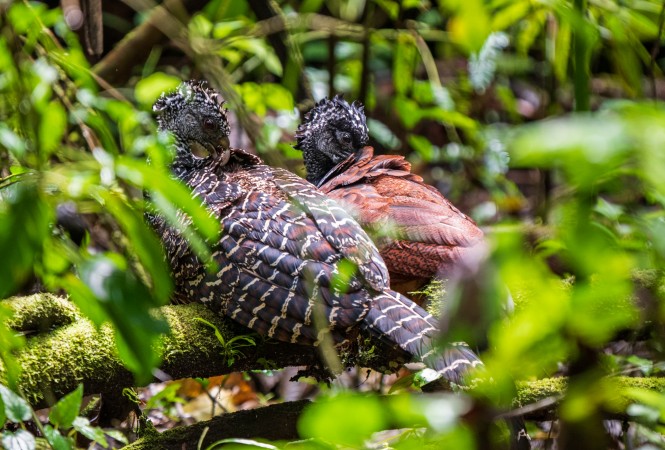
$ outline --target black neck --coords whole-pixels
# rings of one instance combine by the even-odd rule
[[[335,165],[332,160],[321,152],[304,150],[303,153],[303,157],[304,163],[307,173],[306,179],[311,183],[318,186],[318,183]]]

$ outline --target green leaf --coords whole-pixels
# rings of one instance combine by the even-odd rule
[[[53,406],[49,415],[49,419],[52,424],[58,428],[67,429],[71,427],[73,421],[78,415],[80,408],[83,395],[83,385],[79,383],[77,389],[63,397]]]
[[[397,149],[401,144],[399,138],[391,131],[389,127],[382,122],[368,117],[367,122],[370,136],[377,140],[378,143],[385,148],[390,149]]]
[[[421,387],[438,379],[441,378],[441,374],[434,370],[426,368],[416,373],[413,380],[413,384],[418,387]]]
[[[224,346],[226,345],[225,339],[217,327],[213,324],[206,320],[202,318],[197,317],[193,319],[195,320],[202,323],[213,330],[216,337],[220,343]]]
[[[388,393],[391,394],[398,392],[402,390],[410,388],[413,384],[415,375],[415,373],[410,374],[410,375],[399,378],[396,382],[392,384]]]
[[[39,138],[40,148],[43,153],[42,157],[44,160],[60,146],[62,138],[66,130],[67,124],[67,114],[61,103],[52,100],[43,113],[39,130]]]
[[[320,398],[305,409],[298,423],[298,429],[301,436],[306,438],[313,437],[320,438],[333,443],[352,447],[359,446],[374,433],[383,429],[389,424],[385,409],[376,396],[341,394],[333,397]],[[336,420],[329,420],[332,416]]]
[[[10,129],[4,124],[0,124],[0,145],[10,151],[13,155],[15,157],[20,160],[25,155],[26,149],[25,141],[18,136],[15,132]]]
[[[89,420],[83,417],[77,417],[73,422],[73,428],[80,433],[89,439],[99,444],[104,448],[108,448],[108,443],[105,437],[104,431],[98,427],[91,426]]]
[[[128,438],[121,432],[118,430],[104,430],[104,433],[108,436],[115,440],[124,444],[128,444],[129,442]]]
[[[559,24],[559,28],[554,41],[554,52],[551,56],[551,60],[554,68],[554,72],[557,78],[561,82],[567,80],[567,74],[570,51],[571,51],[571,42],[572,32],[570,22],[563,21]]]
[[[26,430],[21,429],[13,433],[11,432],[4,432],[2,436],[2,445],[5,450],[32,450],[36,449],[36,441],[34,436]]]
[[[520,29],[515,39],[516,48],[520,54],[526,55],[531,47],[533,46],[536,39],[542,32],[545,28],[545,23],[548,17],[549,13],[546,8],[541,8],[531,15],[528,20],[525,20],[523,25]]]
[[[1,397],[0,398],[0,427],[3,427],[7,418],[5,412],[4,402],[3,401]]]
[[[393,57],[393,77],[395,84],[395,89],[397,93],[403,95],[410,91],[413,85],[413,76],[415,69],[417,51],[413,37],[407,33],[399,33],[396,43],[395,50]]]
[[[24,343],[24,338],[17,335],[15,331],[11,329],[7,326],[8,321],[15,313],[0,301],[0,366],[2,366],[3,374],[7,382],[10,387],[16,387],[21,368],[16,360],[15,351],[22,347]],[[3,403],[0,397],[0,426],[3,425],[6,419]]]
[[[135,87],[135,98],[141,105],[147,108],[151,108],[152,105],[163,92],[171,91],[177,88],[181,81],[179,78],[160,72],[156,72],[138,81]]]
[[[238,20],[228,20],[221,22],[215,23],[212,33],[213,39],[220,40],[226,38],[234,32],[243,28],[246,26],[245,22]]]
[[[21,397],[3,385],[0,385],[0,397],[4,405],[4,411],[7,418],[9,421],[16,423],[22,422],[30,419],[31,415],[31,409],[29,404]]]
[[[48,442],[54,450],[71,450],[74,448],[72,443],[70,439],[64,436],[57,430],[50,425],[44,425],[44,433],[46,438]]]
[[[145,300],[156,299],[155,306],[159,306],[168,302],[173,287],[169,268],[163,256],[163,246],[153,230],[149,228],[144,220],[143,215],[115,193],[106,191],[101,193],[107,210],[115,217],[132,244],[133,249],[143,265],[151,276],[154,295],[146,295]]]
[[[31,180],[9,186],[0,191],[0,256],[0,299],[10,295],[32,273],[38,259],[39,252],[45,239],[49,232],[49,223],[53,212],[39,195],[37,187]]]
[[[257,448],[273,450],[278,450],[278,447],[270,444],[264,443],[257,441],[248,439],[234,438],[229,438],[221,440],[215,442],[206,448],[206,450],[212,450],[223,444],[235,444],[247,446]]]
[[[461,47],[470,54],[479,51],[491,30],[489,14],[482,0],[468,0],[464,1],[456,0],[446,0],[442,3],[453,11],[453,15],[448,22],[448,28],[452,41]]]
[[[491,21],[491,27],[493,31],[502,31],[522,20],[532,8],[532,3],[529,1],[520,0],[509,3],[507,7],[493,13]]]
[[[82,263],[79,268],[80,277],[101,304],[106,314],[111,320],[114,326],[117,347],[120,358],[135,375],[139,383],[150,382],[152,371],[160,362],[160,354],[156,347],[161,334],[168,332],[168,326],[164,319],[151,313],[153,305],[149,298],[149,291],[126,266],[126,262],[118,255],[108,253],[95,255]]]
[[[543,168],[560,167],[564,169],[569,178],[576,186],[593,186],[601,176],[619,167],[625,160],[634,144],[629,135],[627,125],[616,116],[608,115],[601,117],[580,114],[561,119],[550,120],[545,123],[524,126],[507,145],[511,155],[511,167],[539,167]]]

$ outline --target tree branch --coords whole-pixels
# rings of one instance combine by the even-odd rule
[[[46,407],[83,382],[85,394],[110,394],[111,398],[134,384],[133,376],[122,364],[117,355],[111,326],[103,326],[98,329],[88,320],[84,318],[73,304],[64,298],[50,294],[39,294],[27,297],[17,297],[0,302],[15,312],[9,326],[27,336],[26,345],[16,355],[18,364],[23,368],[18,387],[27,400],[36,408]],[[155,312],[163,315],[170,325],[171,333],[160,341],[164,360],[159,369],[172,378],[206,377],[238,371],[282,368],[290,366],[315,366],[320,363],[316,348],[265,340],[257,337],[257,346],[243,348],[244,355],[229,366],[223,354],[224,350],[211,329],[195,319],[201,318],[215,325],[227,342],[235,336],[248,334],[248,330],[198,304],[164,306]],[[518,383],[518,395],[515,402],[519,413],[532,420],[548,420],[555,417],[560,398],[565,394],[566,380],[562,378],[551,378],[530,382]],[[665,393],[665,378],[614,377],[607,379],[616,383],[617,401],[613,402],[614,409],[606,412],[607,417],[629,419],[624,410],[632,401],[620,395],[624,388],[637,387]],[[371,349],[375,343],[361,342],[354,359],[345,354],[342,359],[345,366],[358,365],[386,371],[394,357],[383,349]],[[5,382],[3,370],[0,366],[0,382]]]
[[[123,448],[129,450],[139,450],[157,448],[180,450],[184,446],[194,448],[206,428],[208,428],[203,444],[203,448],[219,440],[229,438],[252,438],[274,440],[295,440],[300,438],[297,432],[297,423],[301,413],[312,402],[308,400],[300,400],[220,416],[189,426],[178,427],[161,433],[150,434]],[[512,411],[499,415],[494,419],[500,419],[522,415],[527,420],[545,421],[557,418],[556,410],[566,390],[566,380],[562,378],[550,378],[536,381],[520,383],[518,387],[518,402],[524,406]],[[661,378],[641,378],[619,377],[614,380],[623,388],[640,387],[661,392],[665,390],[665,380]],[[608,419],[625,420],[635,420],[624,412],[630,402],[625,399],[618,403],[622,409],[606,410],[603,416]],[[400,428],[405,425],[397,423],[388,427]],[[532,403],[523,404],[524,400]],[[415,396],[428,394],[412,394]]]
[[[179,31],[186,20],[186,14],[201,9],[207,2],[203,0],[167,0],[162,4],[155,7],[150,14],[148,19],[133,30],[91,69],[95,75],[103,79],[110,85],[118,85],[123,83],[130,77],[132,68],[140,61],[144,61],[155,45],[165,41],[167,36]],[[183,22],[178,22],[179,18]]]
[[[29,297],[16,298],[1,302],[16,312],[10,325],[27,336],[26,346],[17,353],[17,362],[23,368],[18,387],[34,408],[45,407],[83,383],[86,394],[115,394],[134,384],[133,376],[123,365],[116,352],[112,328],[106,325],[98,329],[88,320],[82,317],[76,308],[66,299],[48,294],[40,294]],[[257,339],[257,346],[244,348],[244,357],[237,358],[231,368],[222,354],[224,350],[211,329],[194,319],[201,318],[215,325],[227,341],[236,335],[250,333],[228,320],[220,317],[201,304],[163,306],[159,311],[170,325],[171,334],[162,338],[163,362],[160,369],[174,379],[189,377],[206,377],[238,371],[265,369],[268,362],[274,363],[276,367],[299,366],[311,366],[319,361],[314,348]],[[0,382],[4,382],[4,371],[0,366]],[[43,332],[48,326],[51,330]]]

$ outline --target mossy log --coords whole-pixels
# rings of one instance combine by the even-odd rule
[[[18,297],[1,302],[15,312],[9,325],[27,336],[26,345],[15,355],[22,371],[18,387],[34,408],[47,406],[82,383],[86,394],[119,394],[123,388],[135,385],[133,376],[123,365],[117,354],[112,329],[108,325],[97,328],[88,320],[84,318],[73,304],[64,298],[48,294],[39,294],[28,297]],[[161,371],[173,379],[189,377],[207,377],[237,371],[265,369],[268,362],[276,367],[311,366],[318,362],[317,352],[314,348],[257,339],[257,346],[243,348],[244,357],[237,357],[232,367],[222,355],[224,349],[211,329],[195,319],[201,318],[215,325],[227,341],[239,334],[248,334],[248,330],[239,327],[199,304],[164,306],[160,311],[169,323],[171,333],[161,338],[162,359]],[[4,382],[4,374],[0,366],[0,382]]]
[[[81,315],[77,308],[65,298],[49,294],[39,294],[28,297],[19,297],[1,302],[15,312],[8,325],[27,336],[26,345],[15,355],[22,369],[19,387],[26,399],[36,408],[47,406],[82,383],[86,394],[107,394],[117,397],[123,388],[135,385],[133,376],[122,364],[116,353],[113,333],[110,326],[96,327]],[[247,334],[247,330],[221,317],[199,304],[165,306],[160,309],[170,326],[172,332],[161,340],[163,360],[160,370],[173,379],[192,377],[207,377],[237,371],[265,369],[268,361],[272,369],[293,366],[313,366],[319,364],[319,357],[315,348],[258,339],[256,347],[243,348],[244,356],[237,358],[231,367],[223,354],[223,347],[210,329],[195,318],[201,318],[215,325],[227,341],[240,334]],[[554,399],[544,407],[526,411],[526,417],[541,420],[553,417],[558,401],[565,391],[565,379],[554,378],[519,384],[517,407],[527,407],[545,399]],[[663,392],[665,388],[665,378],[612,378],[620,387],[640,387]],[[377,351],[368,358],[352,361],[359,364],[384,370],[390,364],[390,358]],[[620,416],[629,400],[615,402],[613,411]],[[4,375],[0,366],[0,383]]]

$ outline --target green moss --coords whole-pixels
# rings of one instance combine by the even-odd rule
[[[226,341],[231,339],[234,335],[224,320],[202,304],[191,304],[186,307],[174,305],[161,308],[161,312],[169,324],[171,331],[170,335],[164,337],[162,341],[162,356],[166,364],[180,359],[185,352],[189,353],[194,350],[210,358],[220,358],[221,346],[213,331],[195,319],[201,318],[215,325]],[[190,342],[191,346],[183,347],[182,342]]]
[[[616,394],[616,397],[610,398],[607,407],[612,410],[617,411],[624,411],[627,406],[635,401],[623,394],[625,390],[635,388],[645,389],[661,393],[665,393],[665,378],[650,377],[648,378],[620,376],[622,377],[607,377],[602,380],[608,383],[606,391],[612,394]],[[567,387],[567,378],[560,377],[517,383],[518,393],[517,400],[518,406],[523,406],[534,403],[549,397],[560,397],[564,395]]]
[[[23,297],[14,297],[1,302],[14,312],[13,318],[7,323],[9,327],[18,331],[42,331],[69,324],[75,321],[80,317],[80,313],[73,303],[64,298],[48,293],[44,293]]]
[[[517,383],[517,389],[518,393],[517,398],[517,402],[519,406],[527,405],[549,397],[563,395],[567,386],[567,379],[562,377],[555,378],[548,378],[534,381],[522,382]]]
[[[424,297],[424,303],[426,306],[427,311],[435,317],[440,317],[443,307],[444,300],[446,293],[446,281],[437,279],[433,279],[430,283],[425,286],[420,290],[408,293],[410,294]]]
[[[89,320],[80,319],[75,323],[45,335],[40,335],[30,339],[25,349],[19,353],[17,360],[22,368],[22,375],[20,381],[21,389],[31,404],[49,403],[74,389],[79,382],[95,377],[97,383],[104,382],[99,378],[118,381],[117,371],[121,370],[125,372],[125,376],[120,378],[127,382],[131,381],[131,376],[123,367],[116,355],[112,329],[108,326],[103,326],[98,332]]]
[[[616,379],[622,387],[641,388],[661,392],[665,392],[665,378],[649,377],[650,378],[632,377],[627,377],[624,376],[620,377],[616,377]]]

